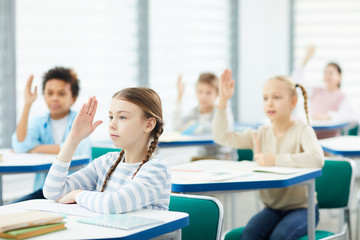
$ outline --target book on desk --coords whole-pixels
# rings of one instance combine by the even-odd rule
[[[35,211],[22,211],[24,212],[2,215],[0,215],[0,237],[5,238],[18,239],[22,239],[31,237],[63,229],[66,229],[63,221],[63,217],[57,214],[47,212]]]
[[[98,216],[81,218],[77,220],[78,222],[83,223],[95,225],[126,230],[131,230],[135,228],[144,227],[150,225],[160,224],[164,222],[163,221],[156,219],[144,217],[134,216],[127,214],[111,214],[107,215],[102,215]]]

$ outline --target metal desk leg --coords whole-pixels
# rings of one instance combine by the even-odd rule
[[[2,195],[3,191],[3,187],[2,176],[0,173],[0,206],[4,205],[3,204],[3,193]]]
[[[311,240],[315,240],[315,179],[310,179],[308,185],[308,211],[307,209],[308,217],[308,227],[307,231],[308,239]]]
[[[168,239],[177,240],[181,240],[181,235],[182,229],[180,229],[176,230],[176,231],[165,234],[162,235],[151,239],[152,240],[163,240]]]

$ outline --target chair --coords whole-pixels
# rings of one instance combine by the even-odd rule
[[[189,226],[182,229],[182,240],[216,240],[220,239],[221,235],[221,231],[223,222],[223,207],[220,201],[215,198],[206,196],[191,195],[183,194],[171,194],[170,201],[169,210],[174,211],[185,212],[189,214]]]
[[[253,160],[253,153],[252,149],[237,149],[238,159],[238,161],[247,160]]]
[[[322,169],[322,176],[315,180],[315,186],[317,193],[318,204],[320,209],[342,209],[344,212],[344,223],[340,233],[334,233],[326,231],[316,231],[316,239],[333,239],[341,236],[345,236],[349,228],[349,236],[351,240],[350,213],[349,211],[350,207],[350,202],[355,176],[355,166],[353,160],[346,158],[338,158],[331,160],[327,159]],[[225,236],[225,240],[241,239],[243,227],[229,231]],[[307,236],[303,236],[298,240],[303,240],[307,239]]]
[[[92,159],[95,159],[109,152],[116,152],[116,151],[120,152],[122,150],[117,148],[100,147],[92,147]]]

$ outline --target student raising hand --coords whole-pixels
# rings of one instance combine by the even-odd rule
[[[219,102],[218,107],[221,108],[226,108],[226,104],[229,98],[230,99],[231,98],[234,92],[234,86],[235,82],[232,78],[232,71],[229,69],[225,69],[222,75],[221,76],[219,83]]]

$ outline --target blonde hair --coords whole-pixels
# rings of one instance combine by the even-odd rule
[[[308,108],[308,103],[307,105],[308,97],[307,93],[304,87],[300,84],[294,83],[289,76],[276,76],[272,78],[267,81],[274,80],[278,80],[286,84],[287,86],[291,97],[297,97],[297,93],[296,89],[297,87],[301,89],[303,97],[304,97],[304,108],[306,115],[307,123],[309,123]]]
[[[211,73],[201,73],[196,84],[197,86],[200,83],[204,83],[209,85],[214,88],[218,93],[219,91],[218,85],[219,81],[219,80],[217,76],[215,74]]]
[[[156,122],[154,129],[150,132],[150,138],[154,138],[150,144],[146,155],[144,159],[141,163],[138,168],[133,175],[132,178],[133,179],[143,165],[148,162],[157,147],[159,138],[163,131],[163,126],[164,124],[162,115],[162,111],[161,100],[158,94],[153,90],[149,88],[139,87],[135,88],[127,88],[120,91],[114,94],[113,97],[114,98],[125,100],[130,102],[136,105],[142,109],[144,114],[145,118],[155,118]],[[110,177],[113,172],[123,157],[125,153],[123,149],[120,153],[118,158],[108,172],[105,179],[102,187],[101,192],[103,192]]]

